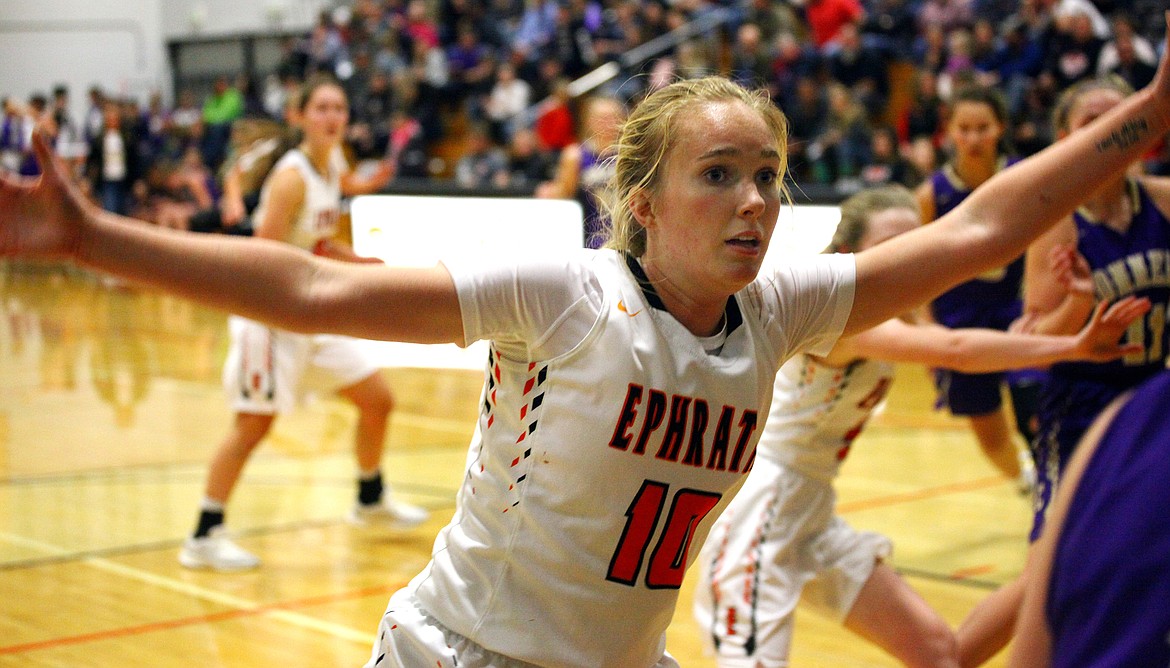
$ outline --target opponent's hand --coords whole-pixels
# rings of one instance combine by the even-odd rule
[[[68,168],[52,152],[43,133],[39,130],[33,134],[32,144],[42,172],[41,176],[33,178],[22,177],[0,170],[0,256],[58,258],[74,256],[81,240],[90,205],[70,178]]]
[[[1063,286],[1069,293],[1080,296],[1094,297],[1094,289],[1091,266],[1077,250],[1074,244],[1059,244],[1052,248],[1049,255],[1050,267],[1059,284]]]
[[[1129,296],[1119,300],[1110,306],[1105,301],[1097,304],[1087,324],[1078,334],[1077,348],[1085,361],[1106,362],[1128,355],[1143,352],[1144,346],[1140,343],[1120,343],[1131,323],[1144,316],[1152,308],[1148,298]]]

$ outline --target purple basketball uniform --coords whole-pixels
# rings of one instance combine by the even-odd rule
[[[1082,668],[1122,666],[1129,668],[1165,668],[1170,665],[1170,520],[1170,483],[1170,373],[1164,372],[1142,385],[1116,415],[1089,462],[1068,509],[1066,519],[1054,553],[1045,613],[1052,636],[1052,667]]]
[[[1066,464],[1085,431],[1103,408],[1117,396],[1154,375],[1165,367],[1168,343],[1167,315],[1170,304],[1170,224],[1137,182],[1130,182],[1135,211],[1129,229],[1123,234],[1090,220],[1081,210],[1074,213],[1078,236],[1078,250],[1092,268],[1096,299],[1111,301],[1131,295],[1149,298],[1152,307],[1145,317],[1131,326],[1125,341],[1144,344],[1143,352],[1108,363],[1064,363],[1053,365],[1041,393],[1038,415],[1041,426],[1032,447],[1038,476],[1035,520],[1031,536],[1034,541],[1038,537],[1057,482]]]
[[[1007,266],[961,284],[942,294],[931,303],[931,312],[936,322],[951,328],[981,327],[1004,331],[1022,313],[1021,288],[1024,264],[1022,255]],[[1026,370],[1007,374],[1001,372],[977,374],[968,374],[946,369],[936,369],[935,382],[938,389],[938,408],[946,407],[953,415],[976,416],[991,413],[999,409],[1001,402],[1001,388],[1004,381],[1039,382],[1040,372]],[[931,176],[936,217],[941,217],[959,205],[974,190],[961,180],[951,166],[947,165]],[[1002,159],[1000,170],[1014,164],[1014,160]]]

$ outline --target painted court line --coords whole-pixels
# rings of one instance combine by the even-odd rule
[[[838,505],[838,512],[842,514],[895,505],[908,502],[935,498],[953,493],[974,491],[996,487],[1007,483],[1003,477],[996,476],[938,486],[918,489],[913,491],[861,500]]]
[[[193,598],[229,607],[235,610],[188,618],[159,622],[25,644],[0,647],[0,655],[18,653],[58,646],[83,643],[247,616],[259,615],[336,638],[372,646],[376,635],[290,611],[294,608],[301,608],[336,601],[354,599],[380,593],[388,595],[398,586],[381,586],[305,599],[276,603],[263,604],[120,564],[101,558],[88,558],[79,562],[88,566]],[[53,554],[68,554],[69,552],[57,546],[6,533],[0,533],[0,539],[8,543]]]

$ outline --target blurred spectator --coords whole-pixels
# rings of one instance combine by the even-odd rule
[[[334,21],[331,11],[323,10],[318,13],[318,18],[310,32],[307,45],[307,67],[306,76],[315,72],[325,72],[339,78],[344,78],[338,68],[343,63],[349,61],[349,55],[339,27]]]
[[[765,86],[772,78],[772,68],[774,56],[763,39],[763,34],[759,26],[752,23],[744,23],[739,26],[731,51],[730,78],[740,84],[750,88],[759,88]]]
[[[947,32],[939,25],[929,25],[924,27],[915,41],[912,50],[912,59],[918,68],[937,75],[943,71],[949,59],[949,45],[947,39]]]
[[[1106,40],[1111,36],[1110,24],[1092,0],[1057,0],[1052,7],[1052,15],[1055,21],[1059,23],[1074,15],[1083,15],[1089,19],[1092,34],[1099,39]]]
[[[822,133],[828,114],[828,104],[822,90],[812,76],[799,76],[796,81],[794,97],[784,108],[789,121],[789,167],[796,182],[814,180],[813,163],[821,154],[821,148],[815,149],[816,157],[809,154],[814,140]]]
[[[1097,71],[1098,59],[1105,42],[1094,33],[1090,14],[1078,7],[1067,14],[1058,22],[1056,32],[1049,44],[1043,70],[1046,75],[1051,77],[1056,87],[1062,90],[1081,80],[1092,77]]]
[[[135,216],[152,222],[161,227],[178,230],[188,230],[192,216],[199,210],[210,208],[214,202],[202,175],[183,169],[179,163],[171,160],[159,160],[149,166],[145,179],[144,191],[137,199],[139,203]]]
[[[1113,39],[1103,45],[1098,61],[1098,74],[1116,74],[1124,79],[1137,90],[1145,86],[1153,77],[1158,59],[1157,54],[1150,41],[1136,31],[1130,18],[1123,13],[1115,14],[1112,22],[1113,32]]]
[[[241,92],[231,84],[227,76],[221,75],[215,79],[212,92],[204,99],[202,107],[202,120],[203,124],[202,149],[205,163],[213,170],[218,169],[226,156],[232,123],[244,114],[244,100]]]
[[[916,72],[910,98],[901,120],[900,134],[904,142],[920,136],[929,137],[936,147],[941,143],[942,123],[945,106],[939,92],[937,75],[929,70],[921,69]]]
[[[540,103],[540,109],[535,124],[535,130],[541,143],[551,150],[560,151],[576,141],[574,126],[574,116],[571,109],[571,97],[568,90],[569,80],[562,78],[556,81],[549,98]]]
[[[131,207],[131,191],[134,183],[140,176],[141,165],[138,154],[138,141],[131,129],[123,120],[119,103],[114,100],[106,100],[104,110],[104,129],[91,141],[87,161],[87,170],[93,191],[104,209],[122,215],[128,215]]]
[[[353,106],[350,123],[347,130],[347,140],[359,160],[370,158],[385,151],[389,132],[388,122],[391,110],[396,105],[394,93],[387,75],[383,72],[374,70],[369,73],[368,84],[362,95],[346,94]]]
[[[1156,72],[1156,66],[1144,61],[1139,57],[1137,44],[1135,36],[1131,34],[1118,36],[1110,45],[1116,55],[1117,62],[1107,69],[1107,73],[1122,78],[1132,87],[1136,90],[1143,88],[1152,81]]]
[[[781,33],[793,34],[804,30],[804,23],[788,4],[771,0],[746,0],[743,18],[743,23],[757,25],[761,33],[761,40],[765,43],[772,44]]]
[[[862,166],[858,174],[863,186],[871,187],[895,183],[911,188],[917,186],[923,176],[911,162],[901,153],[897,134],[893,127],[888,125],[883,125],[873,128],[868,159]]]
[[[394,163],[396,178],[425,178],[429,176],[427,163],[428,157],[424,132],[421,123],[409,115],[403,107],[396,107],[390,113],[390,130],[387,149],[387,157]]]
[[[592,44],[597,64],[613,61],[619,61],[621,56],[628,50],[626,29],[623,24],[628,22],[626,16],[629,12],[630,2],[619,1],[610,3],[602,10],[599,25],[593,32]]]
[[[1010,128],[1010,141],[1017,154],[1022,157],[1034,154],[1049,145],[1055,137],[1050,117],[1057,93],[1055,89],[1038,83],[1027,90],[1024,97],[1024,103],[1020,113],[1014,118]]]
[[[870,8],[861,27],[862,34],[873,41],[877,47],[900,58],[909,58],[914,41],[917,34],[916,18],[910,0],[874,0],[870,4]]]
[[[88,106],[82,124],[84,142],[88,144],[104,130],[105,124],[104,116],[105,96],[100,87],[93,86],[87,91]]]
[[[485,113],[490,124],[493,138],[500,142],[508,141],[512,133],[512,125],[516,120],[531,104],[531,86],[525,81],[517,77],[515,69],[510,63],[502,63],[496,69],[495,80],[485,103]]]
[[[444,93],[449,81],[447,62],[444,52],[439,46],[430,44],[427,40],[415,40],[411,65],[411,77],[415,84],[414,112],[417,118],[421,119],[424,133],[429,142],[441,138],[442,130],[440,114]]]
[[[171,143],[170,122],[170,112],[165,106],[160,92],[154,90],[149,97],[147,107],[139,115],[135,132],[139,139],[139,154],[141,159],[148,163],[165,157],[176,158],[181,154],[182,148]]]
[[[813,77],[817,72],[821,63],[820,57],[816,50],[799,42],[793,33],[781,33],[775,39],[775,56],[771,64],[771,72],[768,89],[773,98],[785,110],[796,95],[797,80],[803,77]]]
[[[828,71],[831,77],[848,88],[855,99],[862,105],[870,121],[877,121],[884,113],[889,94],[889,82],[886,58],[878,49],[864,44],[856,24],[850,23],[842,26],[838,32],[837,47],[827,58]]]
[[[440,45],[439,27],[431,18],[428,12],[426,0],[409,0],[407,5],[403,32],[408,41],[415,44],[421,43],[428,47],[434,48]]]
[[[831,81],[827,86],[828,115],[822,131],[808,147],[808,157],[812,161],[816,180],[823,183],[836,183],[853,180],[857,177],[861,166],[869,159],[870,130],[864,110],[844,85]]]
[[[865,11],[858,0],[808,0],[804,6],[805,19],[812,42],[819,51],[831,50],[842,26],[865,20]]]
[[[3,99],[3,119],[0,123],[0,164],[6,169],[23,174],[30,175],[39,173],[35,171],[27,172],[30,161],[35,165],[31,152],[31,138],[35,122],[24,106],[9,96]]]
[[[560,63],[566,76],[575,79],[589,72],[598,63],[593,44],[594,33],[600,27],[601,17],[600,7],[594,2],[587,0],[567,0],[558,7],[549,57]]]
[[[1004,21],[1001,27],[1001,35],[996,51],[978,66],[982,71],[981,85],[999,88],[1004,93],[1008,106],[1009,113],[1013,116],[1017,115],[1022,109],[1026,92],[1040,73],[1044,63],[1044,52],[1039,42],[1029,30],[1027,25],[1019,17],[1013,16]]]
[[[1131,17],[1121,11],[1112,17],[1112,39],[1103,45],[1098,61],[1098,74],[1105,74],[1113,72],[1114,68],[1121,62],[1120,47],[1119,43],[1123,40],[1127,42],[1136,60],[1156,69],[1158,55],[1151,41],[1136,31]]]
[[[58,85],[53,88],[52,114],[57,130],[55,146],[56,152],[76,169],[82,165],[87,151],[87,147],[83,136],[82,130],[73,119],[69,108],[70,104],[68,88],[64,85]]]
[[[534,63],[543,59],[548,52],[556,30],[558,7],[557,0],[526,0],[525,7],[519,22],[512,46],[513,51],[525,62]]]
[[[43,95],[38,93],[30,96],[26,110],[26,123],[24,127],[27,131],[24,145],[26,149],[25,159],[19,172],[25,175],[40,175],[40,168],[32,151],[32,131],[40,130],[48,134],[50,145],[55,145],[58,129],[48,104],[48,99]]]
[[[445,49],[449,75],[447,102],[452,105],[463,104],[469,117],[476,120],[483,120],[482,100],[490,90],[495,69],[495,60],[490,48],[481,39],[475,28],[469,22],[458,26],[455,43]]]
[[[540,146],[535,133],[531,129],[520,127],[512,134],[508,149],[508,167],[509,175],[508,182],[511,187],[535,189],[538,184],[552,178],[555,161],[554,156]]]
[[[455,180],[459,186],[470,189],[504,187],[508,184],[509,170],[508,158],[504,151],[492,142],[489,130],[484,123],[472,123],[468,128],[466,135],[466,149],[457,162],[455,169]]]
[[[1002,46],[1002,40],[993,22],[987,18],[979,17],[974,22],[971,29],[971,38],[969,52],[973,67],[980,72],[985,72],[990,69],[990,63]]]
[[[178,100],[171,113],[170,134],[184,148],[194,145],[201,145],[203,132],[203,116],[202,109],[198,106],[195,94],[191,89],[183,88],[179,92]]]
[[[918,12],[918,21],[921,31],[930,26],[940,27],[944,32],[949,32],[957,28],[970,26],[974,18],[971,0],[926,0],[921,5]]]

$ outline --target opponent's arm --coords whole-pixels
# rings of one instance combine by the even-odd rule
[[[1083,329],[1076,336],[1059,336],[1020,334],[977,328],[950,329],[934,324],[911,324],[895,318],[847,340],[854,357],[876,358],[889,361],[921,363],[931,367],[951,369],[966,373],[984,373],[1018,368],[1041,367],[1062,361],[1109,361],[1140,350],[1140,345],[1119,343],[1130,323],[1144,315],[1151,308],[1148,300],[1130,297],[1119,301],[1106,309],[1104,304],[1099,306]]]

